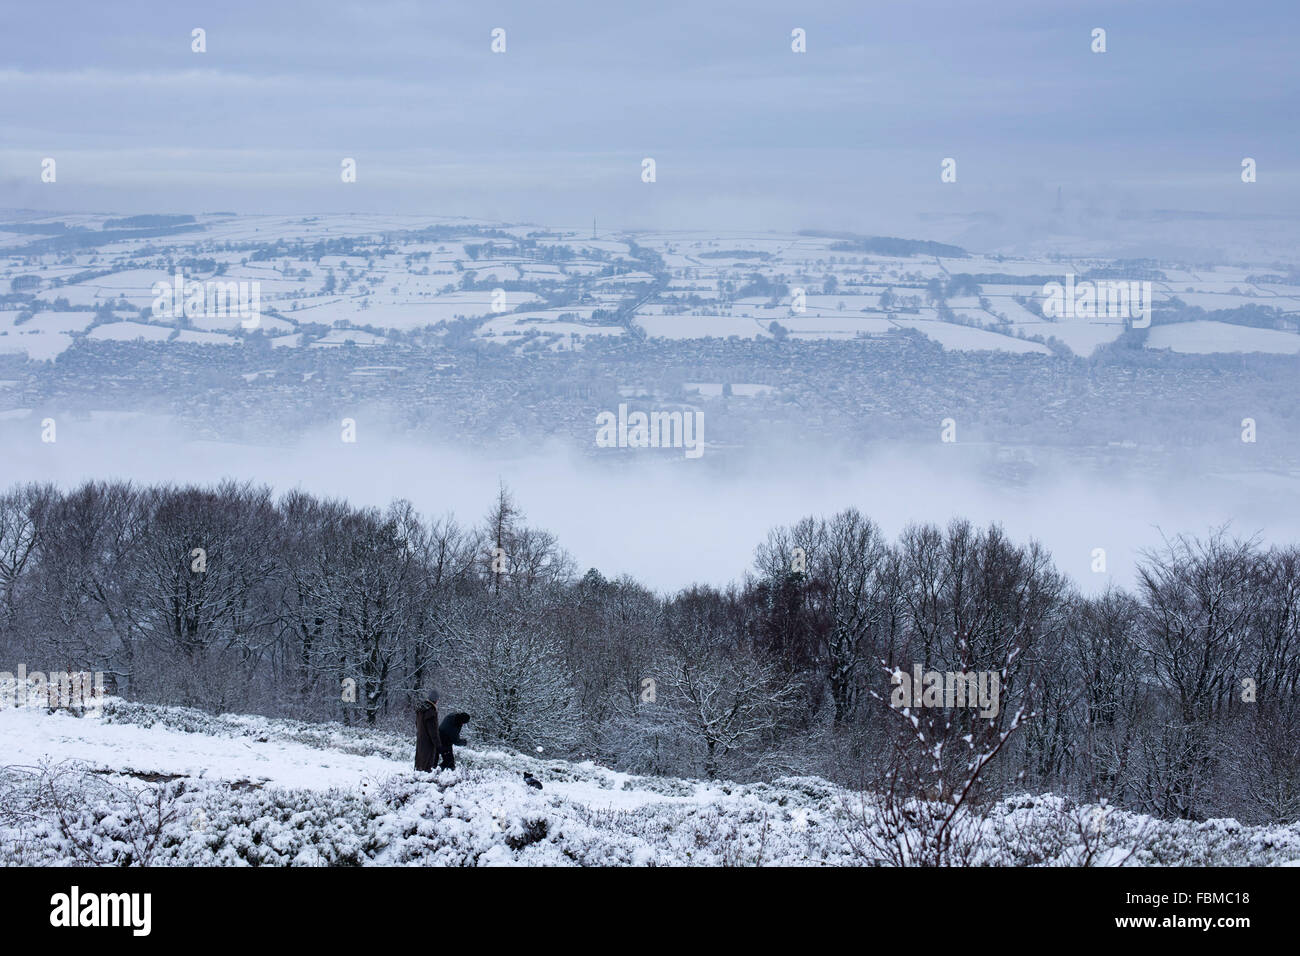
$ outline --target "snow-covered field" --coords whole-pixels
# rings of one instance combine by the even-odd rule
[[[1220,352],[1260,352],[1276,354],[1292,354],[1300,351],[1300,335],[1284,331],[1240,326],[1209,320],[1200,320],[1151,327],[1146,344],[1148,348],[1158,349],[1167,348],[1177,352],[1200,354],[1210,354]]]
[[[128,703],[110,698],[99,716],[24,708],[0,710],[0,862],[13,865],[95,864],[210,865],[852,865],[875,863],[865,834],[880,823],[872,802],[818,778],[804,777],[752,784],[629,776],[597,766],[492,750],[460,749],[457,770],[425,775],[411,770],[412,741],[391,732]],[[1195,823],[1160,821],[1112,809],[1076,805],[1055,796],[1025,796],[998,802],[975,825],[974,862],[1013,865],[1071,865],[1086,861],[1130,865],[1294,864],[1300,861],[1300,825],[1249,828],[1229,819]],[[542,784],[541,790],[526,784],[525,772]]]
[[[535,227],[421,216],[240,216],[205,213],[161,243],[195,278],[258,283],[263,328],[280,347],[384,344],[387,331],[403,333],[464,321],[481,340],[518,348],[577,349],[590,337],[623,337],[629,326],[600,318],[637,302],[626,317],[648,337],[684,341],[705,338],[771,339],[775,321],[796,341],[849,341],[912,328],[949,351],[1049,354],[1048,337],[1083,357],[1120,335],[1123,323],[1045,322],[1028,303],[1043,300],[1046,278],[1126,268],[1124,261],[1089,252],[1062,258],[1060,248],[940,259],[929,255],[882,255],[848,247],[832,236],[698,232],[629,234],[598,239],[567,227],[541,234]],[[24,353],[36,360],[54,359],[78,340],[167,342],[220,346],[248,337],[237,316],[191,315],[187,324],[150,315],[155,283],[174,281],[175,267],[157,262],[158,242],[128,235],[86,248],[16,254],[65,228],[104,233],[107,216],[49,215],[23,219],[23,232],[0,231],[0,244],[14,254],[0,264],[0,291],[17,294],[0,315],[0,353]],[[1192,270],[1178,260],[1162,261],[1151,291],[1156,309],[1169,308],[1172,299],[1213,312],[1250,306],[1277,309],[1276,330],[1206,319],[1151,329],[1149,347],[1192,353],[1296,353],[1300,292],[1272,252],[1265,260]],[[929,289],[965,275],[983,280],[944,296],[957,321],[944,321]],[[356,242],[352,254],[293,248],[296,243],[329,244],[345,239]],[[300,325],[333,328],[325,339],[298,338]],[[117,307],[121,321],[88,326],[96,312]],[[656,255],[663,267],[652,275],[638,250]],[[223,243],[263,245],[254,257]],[[555,307],[515,313],[554,298],[564,289]],[[169,334],[180,327],[215,335]],[[792,289],[805,291],[796,312]],[[490,225],[490,236],[470,230]],[[441,235],[419,235],[433,226]],[[642,298],[658,282],[664,288]]]

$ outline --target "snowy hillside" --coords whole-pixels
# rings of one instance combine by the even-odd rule
[[[134,704],[109,698],[100,717],[31,709],[0,709],[0,861],[7,864],[308,865],[851,865],[874,863],[868,831],[879,824],[874,809],[858,796],[816,778],[785,778],[767,785],[628,776],[596,766],[488,750],[461,749],[456,770],[427,775],[410,770],[412,743],[398,735],[364,729]],[[1105,808],[1078,807],[1058,798],[1025,796],[998,803],[979,824],[973,862],[1015,865],[1102,863],[1131,865],[1300,864],[1300,827],[1248,827],[1224,819],[1198,824],[1165,822]],[[525,781],[525,772],[543,785],[536,790]]]

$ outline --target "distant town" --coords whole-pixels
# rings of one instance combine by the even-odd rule
[[[989,447],[992,465],[1011,478],[1054,449],[1102,465],[1199,449],[1239,455],[1241,468],[1300,468],[1300,273],[1294,263],[1137,261],[1074,257],[1012,258],[926,240],[834,234],[601,233],[464,220],[375,216],[254,217],[225,214],[113,217],[9,212],[0,221],[0,424],[121,412],[170,415],[204,439],[274,442],[363,413],[384,427],[440,440],[508,447],[557,440],[597,459],[596,416],[620,406],[706,413],[708,461],[782,439],[850,447],[871,442],[939,442],[945,419],[955,423],[956,442]]]

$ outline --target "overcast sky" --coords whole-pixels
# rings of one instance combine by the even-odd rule
[[[1129,210],[1170,208],[1295,214],[1300,193],[1295,0],[1256,3],[907,0],[901,2],[775,3],[416,2],[299,3],[47,2],[7,5],[0,48],[0,207],[117,212],[255,212],[403,211],[578,225],[596,216],[611,227],[782,228],[817,226],[913,234],[916,216],[1049,207],[1057,194]],[[1246,155],[1257,159],[1259,183],[1242,185],[1239,164]],[[40,183],[40,161],[57,159],[58,183]],[[940,161],[957,159],[958,183],[940,183]],[[357,159],[358,182],[340,182],[341,158]],[[1094,27],[1106,28],[1107,53],[1089,50]],[[791,29],[806,30],[807,53],[791,52]],[[506,29],[506,53],[491,53],[491,30]],[[207,53],[190,51],[194,27],[206,29]],[[641,182],[642,158],[657,162],[657,183]]]

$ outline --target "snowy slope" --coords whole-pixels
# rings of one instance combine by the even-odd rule
[[[0,862],[14,864],[99,863],[270,865],[852,865],[872,862],[861,836],[875,819],[871,804],[818,778],[794,778],[755,784],[636,777],[595,766],[489,750],[459,749],[457,770],[424,775],[411,770],[412,743],[398,735],[374,730],[109,701],[99,717],[31,709],[0,709]],[[1300,860],[1300,827],[1245,827],[1231,820],[1196,824],[1164,822],[1113,810],[1073,806],[1057,797],[1025,797],[998,803],[981,823],[979,862],[1011,864],[1079,863],[1077,819],[1106,819],[1096,861],[1120,864],[1291,863]],[[544,784],[540,791],[524,783],[525,770]]]

